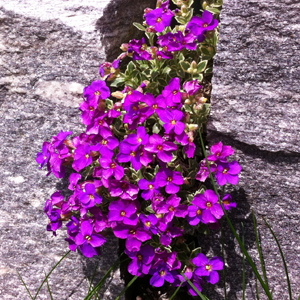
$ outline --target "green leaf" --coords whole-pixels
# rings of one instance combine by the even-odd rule
[[[152,128],[152,132],[158,134],[160,132],[161,128],[157,123],[155,123]]]
[[[146,31],[146,29],[142,24],[135,22],[132,24],[138,29],[142,31]]]
[[[202,300],[210,300],[205,296],[203,295],[191,281],[182,273],[181,275],[185,278],[193,289]]]
[[[197,69],[198,73],[202,73],[205,69],[207,65],[208,61],[206,60],[202,60],[204,61],[201,61],[198,65]]]
[[[208,51],[207,47],[202,46],[201,48],[200,46],[200,50],[203,55],[210,56],[211,55],[209,49]]]
[[[188,22],[186,18],[181,16],[176,16],[175,18],[177,22],[183,25],[184,25]]]
[[[192,250],[191,254],[191,258],[193,258],[197,256],[198,254],[202,252],[202,248],[200,247],[195,248],[194,250]]]
[[[122,76],[123,77],[117,77],[110,85],[110,86],[115,87],[119,87],[123,85],[124,85],[124,83],[126,79],[126,78]]]
[[[125,74],[127,75],[131,75],[132,73],[135,69],[136,68],[134,63],[131,61],[130,61],[127,66],[127,68]]]
[[[139,276],[136,276],[132,278],[132,279],[127,285],[121,292],[115,300],[119,300],[120,298],[126,291],[134,282],[138,277]]]
[[[193,79],[197,79],[200,83],[203,79],[203,74],[196,74],[198,75],[194,75],[193,78]]]
[[[275,240],[277,245],[280,252],[280,253],[284,266],[286,277],[288,287],[289,295],[289,299],[292,300],[292,294],[290,282],[287,266],[284,255],[279,242],[274,232],[269,224],[263,216],[263,219],[265,223],[269,229],[272,235]]]
[[[220,14],[220,9],[215,8],[211,7],[207,7],[206,10],[214,14]]]
[[[181,61],[180,64],[181,67],[186,73],[187,71],[190,67],[190,63],[189,63],[185,61]]]

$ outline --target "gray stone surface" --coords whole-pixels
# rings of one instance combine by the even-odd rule
[[[132,21],[141,21],[143,9],[156,3],[152,0],[143,0],[137,5],[133,1],[119,0],[76,0],[72,1],[56,0],[0,0],[0,166],[0,300],[16,299],[25,300],[29,298],[17,275],[18,270],[31,291],[36,291],[44,276],[44,268],[47,273],[69,248],[64,239],[67,231],[60,231],[57,238],[46,232],[47,219],[42,211],[46,200],[54,191],[65,187],[65,182],[52,177],[45,177],[45,171],[38,170],[38,166],[35,161],[36,153],[40,151],[44,140],[48,140],[62,130],[73,130],[76,135],[82,130],[78,105],[81,101],[83,87],[98,77],[99,64],[119,53],[118,46],[133,37]],[[83,299],[88,289],[87,277],[91,277],[98,259],[87,259],[77,253],[72,253],[50,277],[54,299]],[[98,280],[117,258],[117,240],[112,238],[103,248],[103,256],[99,258]],[[114,299],[122,287],[122,282],[117,271],[107,282],[103,290],[103,299]],[[40,299],[50,299],[47,290],[43,288]]]
[[[270,284],[275,299],[288,299],[287,288],[282,261],[275,243],[262,220],[263,215],[267,219],[277,235],[288,263],[294,299],[298,298],[300,294],[299,282],[300,278],[300,207],[299,202],[300,180],[300,141],[299,137],[300,127],[299,117],[300,111],[300,14],[300,3],[296,0],[275,0],[249,1],[225,0],[221,16],[222,27],[214,69],[212,100],[212,109],[208,129],[208,139],[211,144],[220,140],[236,149],[236,157],[244,168],[235,194],[239,209],[232,216],[238,227],[244,216],[253,208],[257,214],[263,249]],[[229,269],[229,278],[231,291],[229,299],[241,299],[241,259],[234,261],[233,242],[229,240],[230,234],[226,233]],[[249,239],[247,246],[257,260],[257,252],[254,245],[251,217],[246,220],[246,235]],[[255,286],[253,277],[248,280],[247,299],[255,299],[254,292]]]

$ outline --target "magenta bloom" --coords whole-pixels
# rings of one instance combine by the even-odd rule
[[[229,210],[229,209],[237,206],[238,205],[234,202],[232,202],[232,198],[230,194],[225,194],[222,200],[223,205],[225,209],[225,210]]]
[[[133,184],[130,183],[126,181],[112,180],[110,183],[109,190],[112,197],[119,197],[124,200],[135,200],[139,191],[139,188]]]
[[[50,143],[48,142],[44,142],[43,145],[42,152],[38,153],[37,156],[36,160],[38,164],[41,164],[40,169],[44,166],[44,164],[48,163],[51,154],[50,151],[49,152],[48,148],[50,145]]]
[[[89,208],[95,206],[95,203],[100,204],[102,201],[102,197],[100,196],[96,193],[96,189],[94,184],[87,183],[86,185],[85,183],[84,189],[79,195],[79,200],[83,205],[85,208]]]
[[[143,245],[139,251],[132,252],[125,250],[125,252],[132,260],[129,265],[128,268],[129,273],[136,276],[139,276],[143,274],[148,274],[151,268],[153,259],[154,259],[155,253],[153,248],[149,245]]]
[[[85,145],[79,145],[75,151],[74,160],[73,165],[72,165],[75,170],[79,172],[79,171],[83,169],[92,163],[92,157],[90,154],[91,151],[97,151],[99,147],[95,146],[90,146],[87,144],[83,144]]]
[[[177,110],[173,110],[169,111],[165,110],[164,111],[160,111],[158,114],[160,118],[165,124],[163,125],[167,134],[168,134],[172,131],[173,131],[178,135],[182,134],[185,128],[185,124],[182,122],[181,121],[184,115],[182,111]]]
[[[206,162],[206,160],[205,159],[200,162],[200,168],[197,174],[196,175],[196,179],[202,182],[204,182],[209,176],[209,171]],[[216,171],[217,165],[213,162],[209,162],[210,169],[212,173]]]
[[[125,162],[131,162],[131,163],[133,167],[136,171],[140,169],[142,166],[141,162],[140,161],[140,155],[139,146],[135,146],[128,143],[124,140],[120,145],[120,152],[117,156],[117,160],[122,163]]]
[[[170,162],[173,158],[172,150],[173,151],[177,150],[177,145],[171,142],[166,142],[161,136],[157,134],[153,134],[149,139],[149,144],[145,145],[145,150],[148,151],[152,153],[156,153],[158,158],[162,161],[168,163],[166,162]]]
[[[115,236],[122,239],[126,239],[126,243],[125,245],[127,249],[128,250],[132,252],[137,251],[139,251],[142,243],[150,239],[151,239],[152,235],[149,231],[146,231],[143,227],[139,226],[138,227],[128,226],[121,224],[120,224],[113,228],[113,229]]]
[[[155,98],[152,94],[148,93],[146,94],[145,94],[142,100],[144,102],[148,105],[146,106],[148,107],[142,108],[143,113],[149,117],[155,113],[155,112],[159,113],[158,112],[163,110],[166,109],[166,105],[164,97],[161,95],[160,95]]]
[[[93,81],[91,85],[84,88],[84,97],[86,97],[89,102],[94,102],[98,103],[99,100],[108,98],[110,95],[110,91],[106,84],[106,82],[101,80],[97,80],[99,81]]]
[[[114,149],[118,147],[119,145],[119,141],[116,137],[112,136],[104,136],[100,143],[100,144],[97,145],[98,147],[97,151],[99,151],[101,155],[101,158],[107,159],[111,159],[113,157],[114,153]]]
[[[183,86],[183,87],[188,94],[190,95],[194,95],[199,90],[203,87],[204,86],[202,86],[198,84],[198,80],[193,80],[191,81],[185,82]]]
[[[204,34],[207,30],[208,31],[212,30],[218,26],[218,20],[214,19],[213,18],[213,14],[208,11],[204,11],[202,15],[202,17],[195,16],[191,19],[186,28],[187,30],[196,36],[200,36]]]
[[[111,135],[111,130],[109,125],[106,120],[107,118],[107,113],[102,113],[100,116],[94,119],[93,123],[87,126],[87,128],[86,132],[89,134],[99,134],[102,136],[107,136]]]
[[[172,222],[167,225],[167,226],[161,233],[160,240],[161,244],[167,247],[168,246],[171,244],[173,238],[175,237],[182,236],[183,232],[183,229],[173,226]]]
[[[157,184],[156,183],[155,179],[154,179],[150,182],[147,180],[143,178],[139,180],[138,184],[140,189],[144,191],[142,192],[141,196],[146,200],[148,200],[152,198],[155,193],[159,192],[157,189],[159,188]]]
[[[165,168],[157,173],[156,177],[156,181],[159,187],[166,187],[165,189],[166,193],[170,194],[174,194],[178,192],[180,188],[180,187],[184,182],[182,175],[179,171],[172,171],[169,169]]]
[[[108,217],[108,221],[111,222],[123,222],[124,224],[131,225],[136,225],[138,221],[138,217],[136,213],[137,209],[133,202],[131,201],[121,200],[117,200],[119,201],[114,201],[110,203]]]
[[[195,206],[199,207],[202,211],[202,217],[203,223],[215,223],[217,219],[220,219],[224,214],[224,213],[221,206],[218,202],[218,197],[214,191],[212,190],[206,190],[204,194],[197,194],[192,202]]]
[[[240,165],[239,165],[237,161],[227,163],[219,162],[217,168],[216,175],[215,173],[216,179],[218,184],[222,186],[229,182],[229,183],[234,185],[238,183],[239,179],[238,175],[241,171],[242,169]]]
[[[139,217],[141,222],[144,226],[144,227],[147,231],[151,231],[153,234],[157,234],[158,233],[156,225],[158,222],[158,220],[154,213],[149,215],[140,214],[140,216]]]
[[[171,195],[166,201],[167,202],[160,202],[156,207],[156,212],[160,214],[164,214],[163,220],[167,223],[168,223],[172,221],[174,217],[174,216],[183,218],[187,215],[188,211],[187,210],[187,206],[183,204],[181,206],[180,204],[181,198],[175,195]]]
[[[208,160],[213,161],[219,160],[224,161],[226,161],[226,158],[234,154],[234,151],[231,146],[227,146],[222,144],[222,142],[220,142],[212,146],[211,147],[210,149],[212,153],[212,155],[208,156]]]
[[[223,263],[222,258],[218,257],[215,257],[209,260],[204,254],[200,253],[193,260],[193,264],[197,266],[197,267],[194,271],[196,275],[200,276],[204,276],[208,277],[207,280],[209,283],[216,284],[219,280],[219,275],[217,271],[218,270],[222,270],[223,268]]]
[[[155,270],[151,272],[153,275],[150,280],[150,283],[152,286],[159,287],[163,286],[165,282],[166,281],[170,283],[173,283],[175,280],[174,276],[177,274],[173,271],[170,271],[168,265],[166,264],[160,264]]]
[[[145,15],[145,17],[146,21],[149,26],[154,26],[156,31],[158,32],[162,32],[165,28],[165,27],[170,26],[172,18],[174,14],[170,11],[169,10],[166,14],[162,8],[158,8],[151,11],[151,12]]]
[[[135,134],[129,134],[127,138],[123,141],[133,146],[145,145],[147,144],[149,140],[149,136],[146,131],[145,127],[141,126],[137,128],[137,133]]]
[[[81,228],[75,239],[75,243],[80,246],[79,247],[79,248],[83,254],[87,257],[92,257],[96,255],[99,255],[99,251],[98,247],[102,246],[106,241],[106,240],[102,235],[93,233],[93,225],[88,221],[83,221],[81,224]]]
[[[81,179],[81,175],[78,173],[72,173],[69,178],[70,184],[68,187],[69,189],[74,191],[75,189],[76,191],[77,184],[80,179]]]
[[[123,178],[124,174],[124,168],[117,164],[116,160],[111,161],[110,159],[100,159],[100,164],[103,169],[102,170],[102,174],[103,178],[108,179],[112,176],[114,176],[117,180],[121,180]]]
[[[175,105],[173,104],[180,103],[181,103],[180,81],[180,80],[178,77],[171,79],[168,86],[167,85],[163,91],[162,90],[162,95],[165,97],[167,105],[171,107]]]

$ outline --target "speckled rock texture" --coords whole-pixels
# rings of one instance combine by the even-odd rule
[[[243,168],[240,181],[234,194],[239,207],[232,217],[237,227],[244,223],[247,246],[257,261],[252,219],[249,215],[252,207],[257,215],[264,257],[270,284],[275,299],[289,299],[283,266],[278,249],[262,219],[266,218],[278,237],[287,261],[294,299],[298,299],[300,292],[300,202],[299,198],[300,184],[300,124],[299,120],[300,108],[300,3],[296,0],[275,0],[249,1],[225,0],[221,16],[222,27],[214,69],[211,115],[208,126],[208,140],[210,144],[220,140],[236,149],[236,156]],[[226,247],[228,258],[228,277],[230,290],[229,299],[241,299],[241,258],[234,260],[234,243],[230,239],[229,228],[226,232]],[[246,299],[255,299],[255,282],[249,270]]]
[[[76,0],[72,1],[56,0],[0,0],[0,166],[0,300],[16,299],[25,300],[30,299],[17,274],[19,271],[33,295],[44,278],[44,271],[49,272],[51,268],[68,250],[65,230],[60,231],[56,238],[46,231],[47,219],[43,212],[44,203],[56,189],[66,189],[66,181],[59,180],[52,176],[46,177],[46,172],[39,169],[35,161],[36,153],[40,151],[44,140],[49,140],[61,130],[73,130],[74,134],[80,133],[84,126],[80,124],[80,113],[77,106],[81,101],[83,87],[98,78],[99,64],[121,53],[119,45],[134,37],[133,21],[141,22],[144,8],[155,5],[155,0],[141,0],[137,6],[134,1],[122,0]],[[103,249],[103,257],[88,259],[77,253],[71,253],[52,274],[49,281],[54,299],[76,300],[83,299],[88,290],[87,278],[91,278],[95,268],[99,262],[96,279],[99,280],[117,258],[118,247],[117,240],[111,237]],[[107,281],[102,293],[102,299],[114,299],[122,289],[122,281],[117,270]],[[47,289],[43,288],[39,299],[50,299]]]

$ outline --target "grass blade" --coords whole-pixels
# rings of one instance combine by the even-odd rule
[[[192,282],[183,274],[181,274],[187,281],[193,289],[202,300],[209,300],[206,296],[202,294]]]
[[[49,284],[48,279],[46,278],[47,287],[48,291],[50,295],[51,300],[53,300],[52,294],[51,291]],[[45,277],[47,277],[46,272],[44,270],[45,276]]]
[[[99,260],[94,270],[91,280],[89,281],[89,279],[87,278],[89,282],[89,290],[88,292],[90,292],[92,288],[92,284],[94,280],[97,269],[99,265]]]
[[[292,292],[291,288],[290,281],[288,273],[287,265],[285,260],[284,255],[279,242],[274,232],[271,227],[265,219],[264,217],[263,219],[265,223],[269,229],[272,235],[275,240],[277,245],[280,252],[281,257],[283,262],[286,275],[288,288],[289,294],[289,299],[292,300]]]
[[[254,214],[254,212],[252,209],[253,220],[255,232],[257,248],[258,248],[259,256],[262,270],[265,282],[268,289],[269,289],[265,266],[262,254],[262,252],[260,244],[259,237],[258,233],[257,226],[256,218]]]
[[[224,236],[223,223],[221,219],[221,237],[222,253],[224,265],[223,270],[223,284],[224,294],[225,298],[223,299],[227,300],[227,296],[226,283],[226,265],[225,258],[224,241]],[[223,198],[223,194],[222,197],[220,198]]]
[[[258,284],[257,277],[255,278],[256,282],[256,288],[257,300],[260,300],[260,296]]]
[[[34,299],[31,294],[25,283],[22,278],[18,271],[17,270],[18,275],[20,278],[27,291],[29,295],[32,300]]]
[[[245,266],[245,257],[244,252],[242,257],[243,273],[243,296],[242,300],[245,300],[245,293],[246,287]],[[241,223],[242,231],[242,242],[244,245],[244,225],[245,224]]]
[[[253,261],[241,240],[238,235],[233,225],[228,216],[227,211],[226,211],[218,193],[214,179],[210,168],[205,148],[201,132],[201,126],[199,126],[199,132],[202,149],[203,153],[205,157],[207,166],[209,171],[209,176],[211,180],[214,190],[218,197],[218,199],[223,210],[226,219],[228,223],[230,228],[239,244],[249,263],[253,271],[260,282],[260,283],[264,290],[269,300],[272,300],[272,296],[265,283],[259,273],[256,266]]]
[[[55,269],[61,262],[71,251],[68,251],[58,262],[51,270],[47,275],[45,279],[43,281],[35,295],[33,299],[34,300],[35,300],[39,293],[43,285],[47,280],[48,278]]]
[[[120,258],[122,255],[121,253],[121,255],[109,269],[104,276],[100,281],[88,294],[85,298],[84,300],[90,300],[93,296],[94,294],[99,293],[99,291],[107,278],[114,269],[118,266],[120,262]]]
[[[132,278],[132,279],[127,285],[121,292],[117,297],[115,300],[119,300],[120,298],[126,291],[134,282],[138,277],[139,276],[136,276]]]
[[[182,285],[184,282],[183,280],[169,299],[170,300],[172,300],[176,295],[180,289]]]

